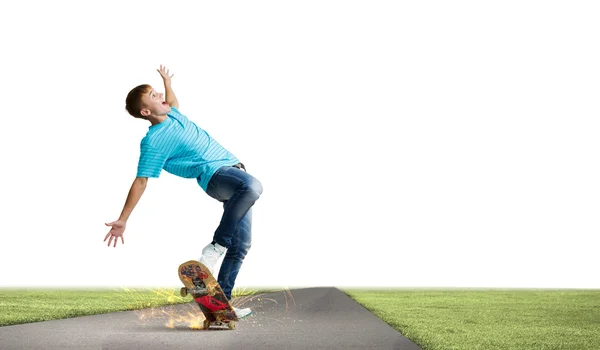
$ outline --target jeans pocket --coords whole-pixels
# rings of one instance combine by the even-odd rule
[[[219,175],[215,173],[209,182],[207,187],[207,191],[206,191],[209,196],[215,199],[220,201],[222,200],[216,191],[215,178]]]

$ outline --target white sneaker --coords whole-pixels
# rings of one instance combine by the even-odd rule
[[[240,308],[233,307],[234,310],[239,320],[240,319],[241,319],[251,314],[252,314],[252,312],[250,308],[238,309]]]
[[[211,244],[207,245],[202,251],[202,255],[199,262],[205,265],[210,271],[214,276],[214,268],[220,257],[226,252],[227,248],[224,247],[217,243],[213,244],[215,245]]]

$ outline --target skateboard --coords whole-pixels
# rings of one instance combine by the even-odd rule
[[[180,265],[178,270],[180,279],[184,285],[180,291],[181,296],[186,297],[189,293],[199,306],[205,317],[203,329],[207,330],[212,326],[226,326],[233,331],[236,327],[237,316],[217,281],[205,265],[195,260],[190,260]]]

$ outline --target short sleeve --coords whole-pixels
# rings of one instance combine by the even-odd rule
[[[167,159],[167,155],[147,143],[142,141],[140,148],[140,156],[138,165],[137,176],[138,177],[158,178],[165,164]]]

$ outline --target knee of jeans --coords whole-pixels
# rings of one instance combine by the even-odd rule
[[[247,254],[251,247],[251,243],[249,241],[248,243],[242,244],[239,249],[237,254],[239,258],[243,260]]]
[[[254,200],[258,200],[263,192],[263,188],[261,182],[257,180],[253,180],[249,185],[248,188]]]

